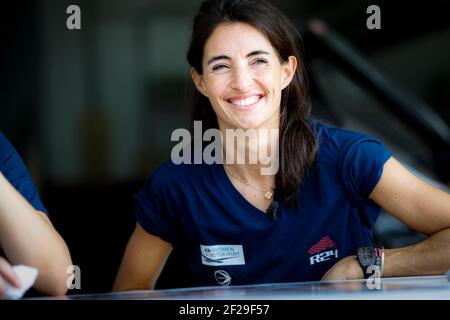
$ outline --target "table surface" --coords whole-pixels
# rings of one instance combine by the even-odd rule
[[[36,299],[92,300],[305,300],[312,299],[316,300],[327,299],[351,300],[355,299],[364,300],[390,299],[407,300],[443,300],[450,300],[450,282],[445,275],[440,276],[427,276],[382,278],[377,289],[370,289],[366,280],[357,280],[287,283],[267,284],[221,287],[202,287],[175,289],[117,292],[110,293],[69,295],[61,297],[41,297]],[[372,281],[372,285],[377,285]]]

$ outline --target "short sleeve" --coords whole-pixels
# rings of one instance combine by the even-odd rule
[[[341,179],[346,189],[352,197],[355,202],[359,204],[366,205],[371,202],[368,197],[380,179],[383,171],[383,167],[385,163],[393,154],[377,139],[362,134],[358,134],[347,140],[342,145],[339,153],[338,168]]]
[[[142,227],[145,230],[151,234],[157,236],[170,243],[175,247],[179,246],[177,222],[174,210],[171,206],[171,201],[168,197],[168,195],[164,195],[158,176],[154,174],[149,179],[143,188],[134,197],[134,211],[137,221]]]
[[[26,167],[21,157],[2,133],[0,131],[0,170],[5,177],[18,192],[37,210],[44,212],[48,217],[48,213],[41,201],[38,192]]]

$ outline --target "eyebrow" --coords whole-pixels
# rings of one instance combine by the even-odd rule
[[[208,60],[207,64],[209,65],[214,62],[225,59],[226,60],[231,60],[231,58],[225,55],[217,55],[219,56],[215,56]],[[261,50],[255,50],[257,51],[253,51],[246,55],[247,58],[252,56],[261,55],[269,55],[269,53],[265,51]]]

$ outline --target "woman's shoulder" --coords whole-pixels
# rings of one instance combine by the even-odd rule
[[[328,123],[314,119],[311,121],[311,125],[315,132],[318,142],[321,147],[332,146],[340,150],[344,146],[350,144],[354,144],[355,142],[368,140],[369,141],[378,141],[378,139],[367,134],[362,132],[339,127],[333,124]]]
[[[166,186],[183,185],[191,184],[196,179],[200,178],[204,175],[205,165],[183,164],[176,164],[169,160],[162,163],[155,168],[149,176],[148,180],[152,185],[160,187]]]
[[[5,135],[0,131],[0,171],[3,171],[5,173],[11,171],[15,171],[19,168],[25,171],[24,165],[21,158],[11,143]]]
[[[13,148],[11,144],[4,134],[0,131],[0,157],[6,153],[12,153],[10,152],[14,149]]]

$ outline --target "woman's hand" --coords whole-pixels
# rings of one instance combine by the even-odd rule
[[[343,259],[338,262],[330,269],[326,273],[323,277],[321,281],[330,280],[341,280],[356,279],[360,279],[364,278],[362,269],[357,260],[355,256],[349,256]]]
[[[20,281],[17,275],[14,271],[9,263],[2,257],[0,257],[0,299],[3,299],[5,296],[5,288],[6,290],[5,283],[7,283],[17,288],[21,287],[20,286]]]

